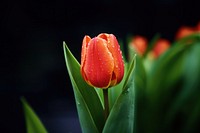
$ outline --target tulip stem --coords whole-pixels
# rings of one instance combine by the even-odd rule
[[[105,122],[107,120],[109,113],[109,104],[108,93],[108,89],[103,89],[104,101],[104,108],[105,118]]]

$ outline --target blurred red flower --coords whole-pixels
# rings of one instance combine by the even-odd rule
[[[137,54],[141,56],[145,53],[147,46],[147,44],[148,42],[146,38],[138,35],[136,36],[134,36],[130,44],[133,49],[134,49]]]

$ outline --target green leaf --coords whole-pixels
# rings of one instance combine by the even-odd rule
[[[134,68],[136,63],[135,64],[136,60],[135,61],[136,57],[136,53],[132,58],[131,62],[129,63],[127,67],[128,67],[127,70],[128,70],[127,73],[126,77],[124,82],[123,89],[128,89],[126,87],[130,82],[132,80],[133,76],[132,76]]]
[[[27,133],[47,133],[47,131],[38,117],[30,106],[25,99],[26,98],[21,98],[21,99],[23,106],[25,116],[27,131]]]
[[[145,110],[148,110],[143,114],[149,114],[145,116],[147,131],[152,132],[160,131],[160,132],[164,131],[171,132],[172,127],[169,126],[175,126],[170,122],[174,121],[178,119],[174,119],[176,114],[180,113],[179,115],[183,115],[179,112],[180,106],[181,104],[176,101],[178,99],[179,95],[183,88],[182,87],[183,83],[184,63],[188,57],[187,52],[191,49],[193,41],[198,40],[198,35],[192,35],[192,36],[185,38],[174,43],[170,49],[168,50],[162,55],[154,62],[148,75],[147,76],[147,89],[146,93],[147,101],[146,106],[147,106]],[[190,66],[191,67],[187,67],[189,73],[191,74],[191,69],[196,70]],[[193,80],[194,75],[187,76],[189,77],[187,78]],[[185,93],[186,98],[187,97],[189,93]],[[152,121],[147,122],[150,118]],[[185,44],[191,43],[191,45],[187,45]],[[192,109],[189,106],[188,109]],[[185,109],[181,110],[185,112]],[[195,57],[199,57],[199,55]],[[187,89],[190,90],[191,92],[191,89]],[[184,108],[186,107],[185,105]]]
[[[108,89],[109,97],[109,102],[110,110],[111,110],[114,104],[122,92],[124,83],[125,83],[125,78],[123,78],[121,82],[117,85]],[[128,64],[126,63],[124,67],[125,71],[124,72],[124,77],[128,76],[127,75],[127,70]]]
[[[96,89],[88,85],[84,80],[81,75],[80,70],[80,65],[73,55],[72,54],[67,46],[64,41],[63,45],[66,64],[67,68],[71,81],[73,88],[74,93],[78,112],[79,119],[82,130],[82,132],[87,133],[94,133],[101,132],[103,128],[105,120],[104,119],[103,106],[99,96],[96,91]]]
[[[104,101],[103,90],[100,88],[95,88],[96,91],[100,99],[102,106],[104,106]]]
[[[137,55],[137,53],[131,45],[128,45],[128,61],[132,61],[130,60],[132,59],[136,56],[134,55]]]
[[[175,45],[172,47],[157,59],[152,65],[150,70],[147,74],[147,82],[145,94],[146,99],[144,105],[145,103],[144,116],[145,114],[144,121],[143,121],[146,125],[145,131],[143,132],[148,132],[146,131],[153,132],[158,132],[162,129],[163,123],[163,119],[165,119],[169,106],[173,100],[174,97],[176,92],[175,88],[182,75],[182,70],[183,62],[185,58],[185,49],[190,46],[179,45]],[[138,127],[142,129],[142,126]],[[158,126],[160,127],[162,128],[158,128]]]
[[[182,78],[183,76],[183,81],[181,89],[174,100],[168,114],[167,115],[167,120],[168,124],[173,121],[176,117],[176,115],[182,111],[186,112],[185,115],[185,119],[187,120],[184,126],[183,131],[189,132],[193,130],[195,130],[195,123],[197,124],[199,122],[200,114],[200,105],[199,107],[200,100],[199,96],[200,92],[200,81],[199,83],[200,75],[200,60],[197,59],[197,57],[200,57],[200,43],[195,43],[197,44],[191,44],[191,46],[188,50],[187,48],[187,55],[184,61],[183,67],[184,65],[183,73]],[[200,128],[197,125],[196,126],[196,128]]]
[[[135,95],[135,91],[133,79],[133,73],[135,57],[130,64],[127,74],[127,75],[125,78],[125,80],[123,90],[121,94],[113,106],[113,107],[109,115],[103,130],[103,133],[112,133],[110,132],[119,133],[129,133],[133,132],[134,128],[134,109]],[[113,89],[115,89],[114,87]]]
[[[188,45],[180,45],[178,44],[171,47],[171,48],[162,55],[160,56],[158,60],[155,61],[150,72],[149,71],[148,80],[148,92],[153,93],[154,93],[159,96],[160,94],[156,92],[160,92],[166,95],[165,92],[165,88],[168,92],[169,91],[168,88],[170,88],[173,84],[177,82],[177,80],[181,77],[183,68],[182,68],[185,57],[186,50],[191,46]],[[151,96],[153,95],[148,94]]]
[[[135,125],[134,132],[138,133],[149,132],[144,130],[144,125],[146,122],[146,115],[148,115],[149,114],[145,112],[146,110],[147,103],[146,98],[146,81],[147,83],[146,75],[146,71],[144,67],[144,58],[142,58],[139,56],[137,56],[136,59],[137,62],[135,66],[134,72],[134,76],[135,92],[135,114],[138,114],[134,116],[135,121]],[[147,121],[149,121],[148,118]]]
[[[162,55],[159,58],[159,59],[154,62],[150,71],[148,75],[147,75],[148,77],[147,92],[150,97],[155,97],[159,96],[162,97],[161,92],[164,96],[166,92],[165,90],[170,91],[166,88],[170,88],[181,76],[182,70],[181,66],[183,65],[183,61],[185,57],[185,52],[188,46],[180,45],[173,45],[175,46],[171,48]]]
[[[138,90],[146,91],[144,90],[146,87],[146,71],[144,65],[144,61],[142,57],[138,56],[136,58],[137,61],[134,72],[136,73],[134,74],[138,76],[135,77],[135,83],[136,81],[137,88],[141,88]]]

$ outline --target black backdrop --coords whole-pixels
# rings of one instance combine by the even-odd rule
[[[61,133],[68,132],[80,132],[80,127],[78,122],[73,93],[66,68],[63,55],[62,42],[65,40],[74,55],[80,62],[80,55],[82,39],[87,34],[93,37],[102,32],[113,33],[124,41],[128,34],[137,34],[145,36],[150,40],[156,33],[160,33],[163,37],[173,41],[176,30],[182,25],[194,26],[200,20],[199,9],[199,2],[192,0],[154,0],[150,1],[138,0],[122,0],[124,1],[116,0],[86,0],[82,1],[76,0],[71,1],[67,0],[59,0],[55,1],[43,0],[24,0],[16,1],[8,0],[0,3],[0,59],[1,66],[0,73],[0,132],[4,133],[22,133],[26,131],[22,107],[19,97],[24,96],[40,117],[47,129],[51,132]]]

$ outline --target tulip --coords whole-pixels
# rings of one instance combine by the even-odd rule
[[[168,40],[164,39],[159,39],[156,43],[154,47],[152,53],[153,51],[153,55],[156,59],[158,57],[166,51],[170,46],[170,42]]]
[[[181,27],[177,32],[176,35],[176,39],[180,39],[187,36],[192,34],[196,32],[196,28],[192,27],[185,26]]]
[[[83,40],[82,44],[81,59],[81,73],[85,81],[90,85],[94,87],[106,89],[107,88],[113,86],[117,84],[122,80],[124,73],[124,64],[122,54],[120,47],[116,38],[113,34],[109,34],[103,33],[98,35],[98,36],[91,39],[90,37],[86,35]]]
[[[179,29],[176,34],[176,39],[179,39],[185,37],[194,33],[199,33],[200,31],[200,22],[198,22],[196,26],[190,27],[192,26],[183,26],[180,28]]]
[[[148,43],[146,38],[145,38],[141,36],[135,36],[132,40],[130,44],[137,54],[141,56],[145,53],[147,47],[147,43]]]

